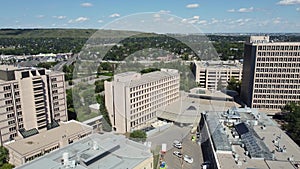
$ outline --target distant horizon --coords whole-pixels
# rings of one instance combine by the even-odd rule
[[[105,29],[87,28],[75,28],[57,27],[53,28],[49,27],[42,27],[44,28],[38,27],[32,27],[16,28],[2,27],[4,28],[0,28],[0,30],[52,30],[73,30],[71,29],[78,30],[105,30],[122,31],[134,31],[132,30],[127,30],[109,29]],[[277,34],[300,34],[300,30],[299,32],[212,32],[194,33],[170,33],[166,32],[161,34],[190,34],[188,35],[197,34],[243,34],[247,35],[254,34],[264,34],[268,35]],[[157,33],[155,32],[148,32],[138,31],[136,32],[151,33]]]
[[[224,3],[224,1],[201,1],[189,0],[185,1],[163,0],[165,1],[153,0],[149,1],[131,0],[118,1],[114,0],[109,1],[101,0],[71,1],[60,1],[56,0],[41,2],[37,0],[31,0],[26,3],[13,0],[1,2],[0,21],[0,28],[10,28],[17,29],[29,28],[33,29],[38,28],[60,28],[93,29],[97,29],[109,26],[114,22],[136,17],[134,21],[134,25],[138,27],[148,23],[147,27],[155,27],[159,32],[162,25],[176,22],[176,24],[191,25],[205,33],[234,33],[238,32],[245,33],[251,32],[258,33],[300,33],[300,0],[270,0],[266,1],[256,0],[247,1],[233,0]],[[128,22],[121,25],[126,27],[133,22]],[[178,30],[178,32],[184,31],[187,29]],[[155,24],[148,24],[150,22]]]

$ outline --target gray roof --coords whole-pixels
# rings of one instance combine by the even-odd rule
[[[122,135],[115,135],[111,133],[107,133],[103,134],[93,134],[88,137],[63,148],[48,154],[42,157],[24,165],[17,168],[22,169],[40,169],[42,165],[44,169],[45,168],[54,169],[64,168],[61,162],[63,155],[67,153],[69,158],[69,162],[75,164],[75,169],[96,169],[100,168],[107,169],[116,169],[133,168],[138,165],[142,162],[152,157],[152,153],[147,149],[147,147],[139,143],[134,142],[127,139]]]

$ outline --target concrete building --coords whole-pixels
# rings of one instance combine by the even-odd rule
[[[89,135],[94,131],[92,127],[76,121],[72,120],[71,121],[65,122],[60,123],[60,125],[50,130],[44,131],[40,133],[30,137],[14,141],[10,143],[6,143],[4,146],[9,150],[9,163],[10,163],[16,166],[20,166],[34,159],[44,155],[58,149],[60,149]]]
[[[111,133],[106,133],[101,135],[99,134],[94,134],[75,143],[69,145],[64,148],[58,150],[54,152],[48,154],[38,159],[17,168],[18,169],[40,169],[41,167],[47,169],[74,168],[75,169],[153,169],[153,156],[148,147],[144,146],[144,145],[127,139],[122,135],[115,135]]]
[[[41,68],[36,69],[15,67],[13,66],[1,65],[0,68],[0,134],[0,141],[1,145],[6,142],[22,137],[24,138],[37,133],[40,131],[49,129],[56,125],[57,122],[63,121],[67,121],[66,100],[65,92],[64,73],[55,72],[51,72]]]
[[[298,145],[283,131],[264,113],[258,111],[258,109],[244,108],[236,108],[234,107],[224,112],[208,111],[203,114],[200,124],[202,149],[205,160],[212,162],[210,168],[227,169],[251,168],[270,169],[278,169],[285,168],[289,169],[298,168],[300,165],[300,149]]]
[[[219,87],[225,87],[227,86],[227,82],[233,77],[237,80],[241,80],[242,78],[242,64],[237,61],[194,61],[193,68],[193,73],[195,77],[195,81],[199,84],[199,87],[208,89],[209,90],[217,90],[219,86],[220,84],[221,86]]]
[[[175,101],[179,98],[179,92],[180,76],[178,71],[173,69],[162,69],[161,71],[157,71],[141,75],[143,74],[132,72],[128,72],[115,75],[113,82],[105,82],[105,102],[109,115],[112,125],[115,131],[119,133],[131,132],[133,130],[142,128],[150,125],[150,123],[156,120],[156,113],[157,109],[167,105]]]
[[[245,55],[243,69],[243,74],[241,90],[241,96],[246,105],[255,108],[278,111],[289,102],[300,102],[300,42],[274,42],[269,40],[269,36],[251,36],[245,44]]]

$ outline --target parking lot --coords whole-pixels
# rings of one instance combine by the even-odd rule
[[[165,155],[164,156],[164,160],[166,163],[168,167],[168,169],[179,169],[183,168],[186,169],[190,169],[201,168],[201,165],[203,161],[202,154],[201,146],[191,140],[192,134],[191,136],[190,131],[191,127],[179,127],[175,125],[174,125],[165,131],[147,139],[147,141],[151,141],[153,149],[163,143],[167,143],[167,151]],[[193,159],[193,163],[188,163],[184,161],[173,154],[174,151],[178,151],[185,155],[191,156]],[[174,140],[177,140],[182,141],[182,149],[178,149],[172,146]]]

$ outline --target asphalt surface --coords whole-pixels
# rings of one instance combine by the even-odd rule
[[[192,135],[190,133],[191,127],[179,127],[175,125],[173,125],[173,126],[166,130],[149,137],[149,138],[146,140],[151,142],[151,148],[154,150],[156,147],[161,146],[162,142],[167,144],[167,151],[163,157],[168,167],[166,168],[171,169],[200,169],[203,162],[203,158],[202,153],[201,146],[191,140]],[[188,163],[179,158],[173,154],[174,151],[178,151],[185,155],[185,154],[193,158],[193,163]],[[172,146],[174,140],[177,140],[182,141],[182,149],[178,149]]]

